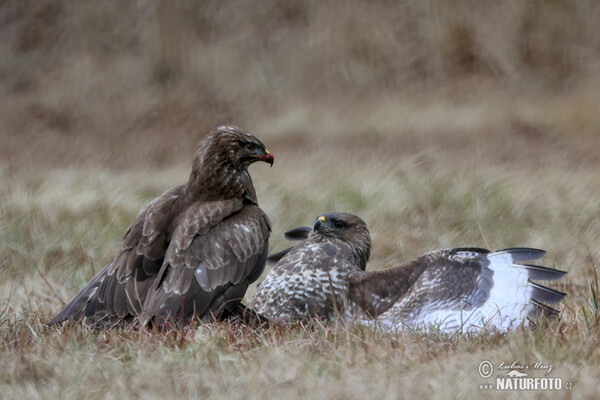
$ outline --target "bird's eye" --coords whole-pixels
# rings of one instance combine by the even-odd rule
[[[249,151],[252,152],[256,149],[256,145],[252,143],[249,143],[245,144],[246,151],[247,150]]]
[[[336,229],[340,229],[344,228],[345,225],[344,222],[340,221],[341,220],[337,220],[333,222],[333,224]]]

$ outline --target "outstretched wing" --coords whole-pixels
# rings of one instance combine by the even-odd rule
[[[142,209],[122,238],[122,246],[114,259],[108,264],[74,297],[72,301],[51,320],[50,324],[59,323],[68,319],[83,319],[90,323],[107,325],[118,321],[131,319],[140,313],[148,291],[163,262],[164,255],[167,248],[170,217],[176,207],[182,187],[178,186],[169,190]]]
[[[529,281],[533,278],[557,279],[564,275],[563,271],[537,266],[520,265],[516,262],[541,258],[546,253],[540,250],[527,248],[512,248],[491,253],[482,249],[455,249],[438,251],[437,255],[427,261],[428,265],[405,293],[397,299],[393,306],[379,316],[378,321],[385,325],[398,328],[434,326],[445,332],[468,331],[476,331],[488,327],[504,330],[514,329],[531,317],[535,317],[541,310],[547,314],[551,309],[543,303],[558,303],[565,294]]]
[[[197,314],[206,318],[219,315],[227,306],[233,307],[241,301],[249,284],[258,278],[263,271],[267,256],[270,225],[267,217],[259,207],[252,205],[246,205],[238,211],[231,212],[220,205],[229,202],[241,202],[241,200],[229,200],[213,202],[200,202],[191,207],[174,232],[162,266],[144,304],[141,320],[144,324],[152,320],[161,325],[170,318],[187,321]]]
[[[473,259],[490,251],[478,248],[457,248],[437,250],[425,254],[403,265],[378,271],[370,271],[353,277],[350,282],[350,301],[356,315],[364,314],[367,318],[375,318],[386,311],[396,303],[417,293],[423,297],[418,300],[426,303],[442,298],[451,298],[465,295],[474,285],[481,268]]]

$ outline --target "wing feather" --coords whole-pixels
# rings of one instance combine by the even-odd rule
[[[540,302],[552,304],[556,304],[563,300],[566,295],[566,293],[561,292],[551,288],[535,283],[530,281],[529,284],[532,289],[531,295],[531,299]]]
[[[169,190],[142,209],[126,231],[122,239],[122,245],[112,262],[108,263],[74,298],[67,306],[52,319],[49,323],[58,323],[77,316],[89,318],[89,322],[96,322],[96,315],[104,315],[106,320],[112,322],[114,318],[132,317],[137,315],[141,310],[141,305],[145,299],[149,285],[139,284],[136,292],[129,292],[135,286],[132,281],[144,282],[153,279],[162,262],[165,246],[156,244],[157,239],[165,235],[169,228],[161,222],[165,211],[156,209],[172,208],[177,194],[181,190],[181,186]],[[151,244],[156,248],[152,249],[147,248]],[[132,301],[137,297],[137,301]]]
[[[408,304],[414,303],[414,307],[420,302],[427,302],[429,297],[436,296],[444,301],[466,295],[473,286],[481,267],[478,263],[478,257],[488,250],[475,248],[463,248],[459,249],[446,249],[436,250],[425,254],[405,264],[380,271],[368,272],[353,277],[350,282],[350,300],[370,318],[374,318],[383,313],[395,304],[400,299]]]
[[[198,215],[194,218],[184,218],[184,224],[175,230],[174,237],[178,239],[180,231],[187,238],[183,240],[173,240],[167,252],[161,272],[161,281],[151,292],[146,301],[142,315],[142,322],[148,322],[153,318],[164,319],[168,310],[174,314],[180,313],[186,316],[193,314],[220,313],[217,304],[225,305],[229,300],[241,301],[241,299],[225,299],[223,294],[237,292],[227,288],[237,285],[246,286],[261,273],[265,263],[270,225],[268,219],[262,210],[256,206],[246,205],[239,211],[232,207],[210,205],[205,209],[201,203],[192,212]],[[188,240],[192,232],[188,227],[194,225],[197,232],[192,240]],[[220,214],[214,210],[224,213],[236,210],[229,215]],[[204,221],[209,221],[210,227],[203,225]],[[171,305],[176,305],[176,310],[170,309]]]
[[[449,251],[438,251],[435,257],[424,258],[428,266],[405,294],[399,297],[395,304],[380,316],[378,320],[385,326],[400,329],[407,325],[412,328],[423,327],[432,324],[444,332],[469,331],[477,331],[490,327],[505,331],[529,323],[528,319],[541,315],[554,316],[557,311],[542,303],[556,304],[564,298],[565,293],[534,283],[530,279],[540,278],[550,280],[555,280],[563,276],[564,272],[544,267],[515,264],[515,262],[536,259],[546,254],[542,250],[527,248],[510,248],[491,253],[484,249],[477,251],[466,249],[453,249]]]
[[[514,267],[517,268],[522,268],[527,270],[530,279],[548,281],[555,281],[560,279],[568,272],[564,271],[555,269],[537,265],[529,264],[515,264]]]
[[[284,235],[287,240],[303,240],[308,238],[311,233],[312,233],[313,229],[309,227],[299,227],[291,229],[285,232]]]

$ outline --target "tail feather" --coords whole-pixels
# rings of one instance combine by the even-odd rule
[[[105,305],[100,302],[98,298],[98,291],[100,286],[108,274],[108,272],[113,263],[109,263],[85,285],[83,289],[58,313],[54,317],[47,325],[52,325],[59,324],[69,319],[79,319],[88,317],[101,312],[105,309]]]

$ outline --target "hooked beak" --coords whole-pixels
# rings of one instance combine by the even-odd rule
[[[271,168],[273,165],[274,161],[274,157],[272,153],[265,149],[265,154],[259,157],[261,161],[263,161],[270,164]]]
[[[319,216],[321,217],[318,217],[313,228],[313,231],[318,231],[322,229],[324,225],[325,219],[325,217],[323,216]]]

